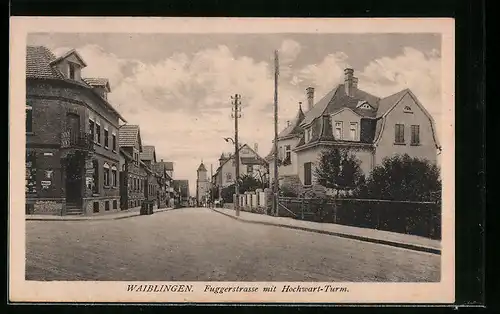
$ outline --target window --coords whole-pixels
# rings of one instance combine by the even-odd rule
[[[305,134],[305,141],[306,143],[310,141],[311,140],[312,132],[311,128],[307,128],[309,129],[306,129]]]
[[[109,211],[110,210],[109,201],[105,201],[105,211]]]
[[[76,67],[74,64],[70,63],[69,64],[69,78],[71,79],[75,79]]]
[[[100,124],[96,123],[96,133],[95,142],[99,144],[101,144],[101,129]]]
[[[358,139],[358,123],[356,122],[351,122],[350,125],[350,140],[355,141]]]
[[[404,112],[407,113],[413,113],[413,112],[410,106],[405,106],[404,108]]]
[[[291,163],[291,146],[289,145],[285,145],[285,152],[284,165],[287,165]]]
[[[396,124],[395,127],[395,143],[400,144],[404,144],[404,124]]]
[[[110,186],[110,171],[109,166],[106,162],[103,167],[104,169],[104,185],[106,186]]]
[[[93,120],[89,119],[89,130],[91,138],[95,141],[95,124]]]
[[[93,172],[94,170],[93,177],[93,188],[92,190],[94,194],[98,194],[99,192],[99,174],[98,170],[99,170],[98,162],[95,158],[93,161]]]
[[[247,172],[248,174],[252,174],[253,172],[253,165],[247,165]]]
[[[109,147],[109,133],[108,129],[104,128],[104,147],[107,148]]]
[[[418,145],[420,144],[419,129],[419,125],[411,125],[411,145]]]
[[[117,200],[113,200],[113,209],[117,209]]]
[[[99,203],[97,202],[93,202],[93,211],[94,213],[98,213],[99,211]]]
[[[33,132],[32,125],[32,106],[28,105],[26,105],[26,132],[28,133]]]
[[[232,182],[232,175],[229,171],[227,174],[226,172],[226,181],[230,182],[231,180]]]
[[[115,188],[117,185],[117,170],[115,166],[113,166],[112,169],[112,184]]]
[[[116,134],[112,134],[112,150],[115,151],[117,150],[117,145]]]
[[[341,122],[337,121],[336,123],[335,121],[335,128],[334,133],[335,139],[340,140],[344,139],[343,138],[342,130],[343,128],[343,122]]]
[[[308,163],[304,163],[304,185],[311,185],[312,183],[312,163],[310,162],[306,162]]]

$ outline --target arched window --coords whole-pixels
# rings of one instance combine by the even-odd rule
[[[104,163],[103,167],[104,169],[104,186],[110,187],[110,168],[108,163]]]
[[[117,187],[117,181],[118,177],[117,173],[117,169],[115,165],[114,164],[111,168],[111,182],[112,186]]]

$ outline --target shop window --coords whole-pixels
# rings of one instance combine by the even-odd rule
[[[110,210],[110,206],[109,201],[105,201],[105,211],[109,211]]]
[[[36,174],[37,170],[36,165],[36,153],[28,153],[26,157],[26,174],[25,178],[26,182],[26,193],[37,193],[36,184]]]
[[[113,200],[113,209],[117,209],[117,200]]]

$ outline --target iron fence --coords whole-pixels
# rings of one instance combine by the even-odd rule
[[[280,208],[279,213],[280,216],[317,222],[330,223],[389,231],[394,232],[422,236],[434,239],[441,239],[441,207],[439,202],[393,201],[388,200],[366,199],[335,199],[279,197],[279,204]]]

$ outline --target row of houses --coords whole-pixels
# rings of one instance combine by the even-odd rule
[[[334,147],[345,148],[354,153],[361,163],[360,167],[366,176],[387,157],[397,154],[404,154],[428,160],[433,163],[437,163],[437,157],[441,149],[437,136],[433,118],[416,97],[408,88],[384,98],[380,98],[358,88],[358,79],[354,75],[354,70],[348,67],[344,72],[344,83],[336,86],[315,103],[314,87],[307,87],[305,97],[307,101],[304,109],[301,102],[296,115],[278,135],[278,160],[274,156],[274,147],[265,158],[271,170],[278,163],[278,178],[280,185],[285,183],[298,188],[308,188],[314,186],[317,182],[315,171],[322,151]],[[274,181],[274,173],[270,170],[270,182]]]
[[[82,78],[82,69],[88,66],[76,50],[70,50],[58,58],[44,46],[28,46],[26,57],[26,212],[30,214],[92,214],[124,210],[139,206],[146,200],[154,203],[159,207],[172,206],[172,201],[180,193],[174,189],[173,172],[173,162],[157,161],[155,147],[142,144],[139,125],[129,125],[126,120],[112,105],[108,100],[108,95],[111,91],[109,81],[104,78]]]

